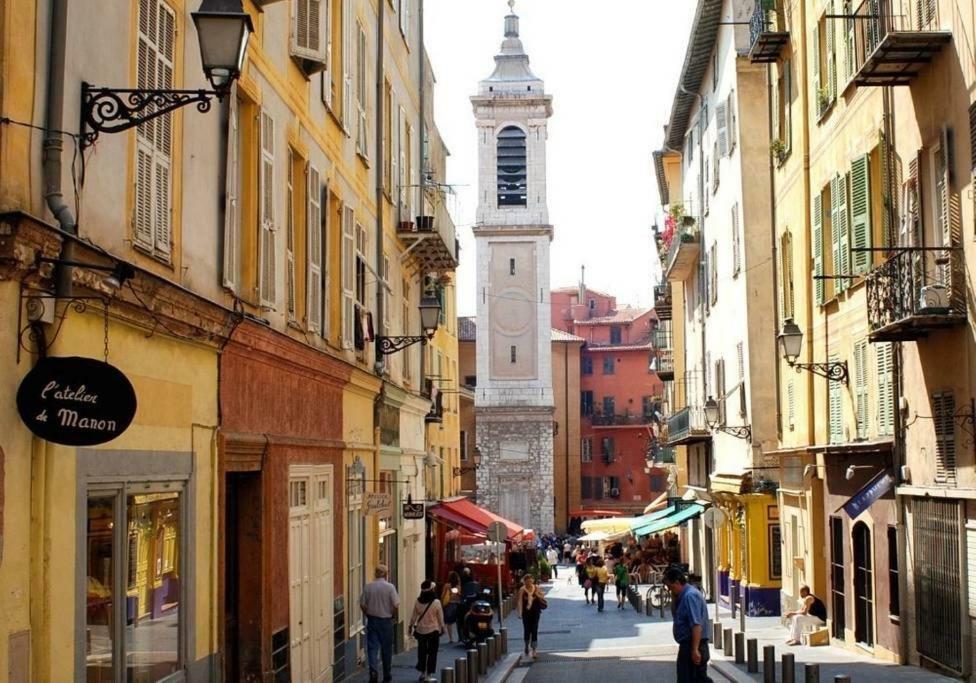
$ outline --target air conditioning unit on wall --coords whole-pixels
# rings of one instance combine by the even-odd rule
[[[619,498],[620,494],[620,492],[619,488],[611,488],[610,491],[610,496],[614,498]]]

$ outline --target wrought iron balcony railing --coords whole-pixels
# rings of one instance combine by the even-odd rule
[[[658,349],[653,368],[661,381],[673,380],[674,376],[674,365],[673,350],[669,348],[665,349]]]
[[[416,217],[416,222],[405,220],[398,225],[397,236],[408,245],[412,256],[424,265],[426,271],[451,271],[457,267],[459,259],[459,243],[454,222],[448,210],[445,193],[440,187],[424,187],[422,213]]]
[[[654,308],[657,318],[662,321],[672,320],[672,302],[670,286],[666,283],[654,286]]]
[[[843,22],[843,34],[852,36],[845,44],[849,59],[853,60],[853,81],[860,86],[896,86],[909,85],[911,81],[951,39],[951,32],[939,30],[938,2],[917,2],[913,0],[862,0],[851,16],[839,20]]]
[[[706,441],[711,438],[711,434],[705,422],[704,410],[700,407],[691,406],[680,409],[668,419],[668,446],[691,444]]]
[[[674,464],[676,451],[674,447],[655,444],[650,450],[647,462],[648,466],[658,466],[664,464]]]
[[[964,324],[966,320],[965,285],[965,271],[962,251],[958,248],[900,248],[886,261],[866,276],[870,341],[907,341],[919,339],[935,329]]]
[[[785,24],[779,5],[784,0],[756,0],[754,9],[750,22],[750,61],[754,63],[768,63],[777,61],[783,48],[789,41],[789,33],[785,28]]]
[[[622,415],[604,414],[594,414],[591,418],[591,424],[594,426],[625,426],[646,425],[653,422],[653,418],[651,415],[637,414],[626,414]]]

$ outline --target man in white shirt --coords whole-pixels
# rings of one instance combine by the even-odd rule
[[[558,578],[557,568],[559,560],[559,554],[554,547],[550,546],[546,551],[546,555],[547,561],[550,566],[553,580],[554,579]]]
[[[380,669],[380,655],[382,654],[383,683],[392,681],[392,665],[394,630],[394,625],[399,605],[399,598],[396,588],[387,580],[388,568],[381,564],[375,568],[375,580],[365,586],[359,602],[367,621],[367,656],[370,672],[370,683],[377,683]]]

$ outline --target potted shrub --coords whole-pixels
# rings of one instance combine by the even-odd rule
[[[414,232],[414,222],[406,220],[408,221],[400,221],[399,226],[399,232]]]
[[[544,582],[551,580],[551,568],[546,559],[540,556],[537,565],[537,571],[534,575],[536,579]]]
[[[770,144],[770,154],[779,166],[784,162],[786,155],[786,147],[782,140],[778,139],[773,139]]]

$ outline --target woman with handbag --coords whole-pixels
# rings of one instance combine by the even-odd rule
[[[437,656],[440,637],[446,630],[443,609],[436,595],[434,582],[429,580],[422,583],[420,592],[410,619],[409,632],[418,643],[418,663],[416,667],[420,674],[420,682],[426,681],[437,672]]]
[[[541,613],[548,606],[543,593],[536,584],[531,574],[526,574],[523,578],[523,585],[519,590],[516,596],[516,611],[519,617],[523,621],[524,651],[525,655],[530,655],[530,649],[533,660],[537,658],[537,652],[538,630]]]
[[[454,642],[453,635],[454,625],[457,621],[460,602],[460,578],[457,572],[451,571],[448,577],[448,581],[444,586],[440,599],[444,613],[444,618],[450,643]]]

